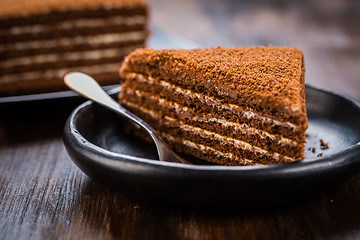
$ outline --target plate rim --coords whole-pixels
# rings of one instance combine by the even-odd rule
[[[72,150],[83,155],[82,149],[87,154],[93,154],[97,155],[96,160],[90,159],[97,164],[108,167],[117,169],[124,163],[128,164],[141,165],[149,167],[157,167],[173,169],[174,168],[189,171],[203,172],[204,173],[218,171],[223,172],[249,174],[258,176],[262,176],[266,171],[266,176],[273,175],[286,175],[290,172],[298,174],[307,174],[319,171],[324,172],[325,170],[332,171],[337,168],[346,167],[354,163],[360,163],[360,158],[356,160],[356,156],[360,150],[360,141],[353,145],[340,151],[327,156],[310,158],[292,162],[268,165],[246,166],[231,166],[209,165],[190,165],[179,163],[163,162],[156,160],[112,152],[94,144],[89,141],[77,131],[74,125],[74,121],[80,111],[85,108],[94,103],[87,101],[80,105],[72,112],[67,121],[64,130],[64,142],[68,152]],[[360,109],[360,103],[354,99],[343,94],[321,88],[307,83],[306,87],[341,97],[350,102]]]

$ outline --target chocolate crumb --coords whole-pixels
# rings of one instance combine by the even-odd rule
[[[310,147],[307,149],[313,153],[315,153],[316,149],[315,147]]]
[[[328,143],[325,143],[321,138],[320,140],[320,148],[323,149],[328,149],[329,147]]]
[[[323,153],[320,153],[316,156],[319,157],[323,156]]]

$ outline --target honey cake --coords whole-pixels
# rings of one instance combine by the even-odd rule
[[[155,128],[168,144],[177,151],[219,164],[233,166],[290,162],[302,159],[304,155],[305,132],[308,124],[305,105],[304,60],[302,51],[295,48],[267,46],[267,47],[229,48],[217,48],[182,50],[166,50],[138,49],[125,58],[119,73],[126,80],[121,86],[119,102]]]

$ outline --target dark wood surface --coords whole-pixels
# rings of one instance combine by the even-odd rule
[[[84,175],[69,159],[62,142],[62,133],[65,120],[79,101],[75,100],[67,102],[10,105],[0,107],[0,239],[360,239],[360,174],[356,174],[322,191],[305,201],[271,209],[234,210],[230,211],[184,209],[174,208],[148,203],[95,182]],[[306,82],[343,93],[360,101],[360,10],[358,1],[272,1],[234,1],[198,0],[170,1],[152,0],[152,21],[158,26],[205,47],[216,46],[285,45],[296,46],[304,51],[306,62]]]

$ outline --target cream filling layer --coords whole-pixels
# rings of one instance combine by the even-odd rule
[[[293,129],[299,128],[298,126],[288,121],[284,122],[279,121],[266,116],[263,116],[250,110],[245,110],[237,105],[231,104],[225,104],[220,101],[214,97],[209,96],[202,94],[197,93],[187,89],[185,89],[163,80],[158,81],[151,77],[145,77],[144,75],[136,73],[128,73],[128,77],[138,80],[140,82],[145,82],[153,84],[158,83],[166,89],[177,92],[180,94],[189,96],[193,99],[196,99],[204,104],[212,106],[218,108],[225,109],[233,111],[241,111],[246,118],[250,119],[255,117],[260,119],[267,123],[274,123],[279,126],[285,125]]]
[[[229,142],[234,146],[239,149],[243,149],[255,152],[264,155],[270,156],[279,161],[282,158],[288,161],[295,161],[295,159],[280,154],[275,152],[271,153],[268,151],[252,145],[246,142],[236,139],[218,134],[218,133],[213,132],[197,127],[192,126],[184,123],[168,116],[163,116],[159,113],[155,111],[146,108],[134,103],[123,100],[121,101],[130,107],[134,107],[142,112],[151,116],[155,119],[159,119],[163,118],[174,126],[178,126],[181,130],[190,132],[198,135],[199,136],[205,136],[210,139],[215,139],[221,142]]]
[[[297,146],[299,143],[290,139],[280,136],[271,134],[265,131],[261,130],[251,127],[246,124],[241,124],[229,121],[224,119],[219,119],[214,117],[194,116],[189,119],[194,121],[201,122],[215,122],[220,124],[225,127],[232,127],[235,131],[239,131],[245,134],[249,133],[253,135],[257,135],[264,139],[267,137],[273,140],[277,140],[282,143],[288,145]],[[178,103],[169,101],[165,99],[147,93],[139,90],[135,90],[135,94],[139,97],[143,97],[145,96],[150,99],[156,102],[160,106],[164,107],[169,106],[177,112],[179,113],[184,112],[188,112],[191,110],[187,107],[181,106]]]
[[[78,52],[58,53],[30,56],[15,58],[8,60],[3,62],[3,67],[8,68],[16,66],[27,65],[39,64],[48,63],[55,63],[61,61],[61,62],[66,61],[91,60],[97,60],[103,58],[114,58],[127,55],[134,50],[135,46],[129,46],[131,47],[115,48],[105,49],[85,51]]]
[[[5,45],[0,45],[0,51],[14,51],[32,49],[52,48],[57,47],[62,47],[80,45],[103,45],[115,43],[119,43],[131,41],[137,41],[145,39],[148,34],[144,31],[135,31],[137,32],[115,33],[103,34],[99,35],[81,36],[73,37],[69,38],[65,38],[46,40],[41,40],[25,42],[21,42],[13,43]]]
[[[12,27],[8,29],[7,34],[18,35],[30,33],[37,33],[60,30],[66,30],[75,28],[100,27],[111,25],[127,25],[129,26],[141,24],[146,24],[147,18],[141,14],[137,16],[126,17],[122,16],[117,16],[108,18],[86,19],[79,19],[67,21],[60,22],[56,24],[52,25],[37,24],[35,25],[18,26]]]
[[[90,74],[95,74],[111,72],[117,73],[120,67],[121,63],[113,63],[99,64],[92,66],[71,67],[67,68],[56,69],[52,69],[37,71],[20,73],[16,74],[0,76],[0,85],[3,83],[9,83],[23,81],[27,81],[35,79],[45,79],[43,80],[49,79],[62,78],[69,72],[73,71],[86,72]]]

